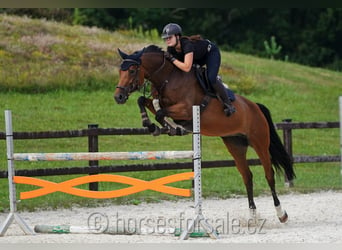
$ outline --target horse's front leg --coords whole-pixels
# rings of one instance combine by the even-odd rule
[[[145,96],[140,96],[142,97],[139,97],[137,102],[139,107],[142,120],[142,123],[143,127],[147,127],[149,131],[152,135],[157,136],[161,134],[160,128],[158,126],[151,122],[147,114],[146,107],[154,114],[156,113],[152,103],[152,100],[144,97]]]
[[[181,135],[179,136],[185,135],[189,133],[184,127],[174,122],[173,119],[176,120],[191,120],[192,118],[192,111],[187,110],[185,105],[181,103],[176,104],[169,107],[165,108],[162,109],[159,104],[159,100],[155,99],[154,98],[153,103],[154,108],[156,111],[156,119],[162,126],[167,128],[168,130],[168,134],[171,135]]]

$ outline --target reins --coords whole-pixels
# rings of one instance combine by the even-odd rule
[[[163,62],[159,68],[151,74],[146,75],[145,78],[147,79],[144,83],[144,97],[146,97],[146,88],[147,84],[152,82],[151,79],[152,79],[154,75],[158,74],[164,67],[166,63],[166,59],[163,55]],[[160,91],[164,88],[168,81],[166,81],[168,80],[164,81],[161,87],[157,90],[158,94],[162,92]],[[141,65],[145,70],[146,74],[147,73],[149,72],[147,71],[146,68]],[[148,97],[152,96],[152,92],[151,91]]]
[[[150,81],[151,81],[152,77],[160,71],[161,71],[164,66],[165,66],[166,60],[164,56],[163,57],[163,62],[159,68],[150,75],[145,77],[147,79]],[[146,70],[145,72],[147,72]]]

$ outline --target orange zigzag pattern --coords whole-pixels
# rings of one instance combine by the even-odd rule
[[[194,172],[187,172],[172,175],[149,181],[139,179],[125,176],[104,174],[92,175],[80,177],[59,183],[56,183],[36,178],[21,176],[14,176],[13,179],[15,183],[33,185],[38,186],[43,188],[30,191],[22,192],[20,194],[20,199],[28,199],[46,195],[58,191],[74,195],[83,197],[101,199],[108,198],[112,198],[124,196],[150,189],[156,191],[169,194],[181,196],[191,196],[191,192],[190,189],[186,189],[167,186],[163,185],[184,180],[190,180],[194,178]],[[110,191],[92,191],[76,188],[73,187],[76,186],[92,182],[102,182],[114,182],[132,185],[131,187]]]

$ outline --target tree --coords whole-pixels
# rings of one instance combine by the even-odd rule
[[[284,9],[258,8],[219,8],[215,9],[191,8],[132,8],[96,9],[82,8],[80,9],[0,9],[0,13],[3,12],[11,14],[25,15],[35,18],[43,18],[82,25],[95,26],[109,30],[124,29],[130,29],[147,31],[154,30],[161,32],[164,25],[170,22],[178,22],[182,27],[185,35],[200,34],[204,37],[214,42],[223,50],[234,51],[264,57],[269,57],[264,46],[264,42],[274,35],[278,44],[282,44],[282,49],[277,52],[278,59],[288,56],[290,61],[313,66],[326,67],[337,70],[342,70],[342,8],[288,8]]]

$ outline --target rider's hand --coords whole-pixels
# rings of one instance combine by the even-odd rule
[[[174,62],[176,59],[172,54],[166,51],[165,53],[164,51],[164,54],[165,58],[171,62]]]

